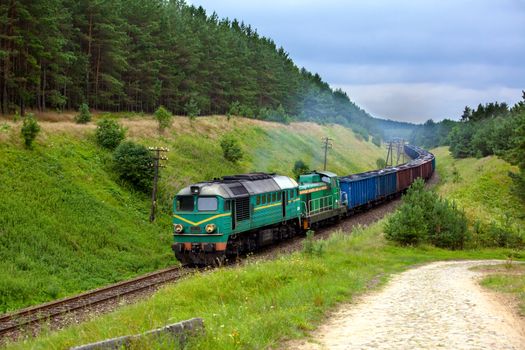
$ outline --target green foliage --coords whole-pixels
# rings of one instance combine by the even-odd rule
[[[386,163],[385,159],[381,158],[378,158],[376,161],[376,165],[378,169],[382,169],[386,167],[387,164]]]
[[[369,135],[368,131],[364,128],[360,126],[352,126],[352,130],[353,130],[357,138],[362,140],[367,141],[369,140]]]
[[[114,169],[121,179],[124,180],[130,184],[136,189],[143,192],[147,192],[151,190],[154,170],[152,166],[153,162],[153,159],[151,154],[146,147],[129,141],[124,141],[116,148],[113,155]]]
[[[374,134],[372,138],[372,143],[379,147],[381,147],[381,136],[376,134]]]
[[[24,118],[23,123],[21,130],[21,134],[25,144],[26,148],[31,149],[34,141],[41,129],[37,121],[31,113]]]
[[[306,231],[306,237],[303,241],[303,248],[302,250],[304,254],[311,256],[315,256],[320,257],[323,255],[324,251],[324,242],[320,240],[314,240],[315,231],[311,230]]]
[[[295,160],[294,166],[292,171],[296,179],[298,179],[300,175],[306,174],[310,172],[310,169],[308,165],[302,160],[297,160],[296,162]]]
[[[231,135],[226,135],[221,139],[220,143],[223,153],[223,157],[227,160],[233,163],[237,163],[239,161],[243,158],[244,154],[237,139]]]
[[[75,121],[80,124],[85,124],[91,121],[92,118],[89,110],[89,106],[85,103],[82,103],[79,108],[79,114],[75,117]]]
[[[293,119],[359,126],[375,134],[394,133],[396,137],[408,134],[414,128],[412,124],[375,119],[357,105],[341,90],[330,87],[319,75],[297,67],[283,47],[278,47],[271,38],[263,37],[248,24],[206,13],[204,9],[179,0],[171,1],[154,0],[150,1],[45,1],[40,0],[25,2],[10,2],[3,5],[1,22],[12,35],[5,35],[2,54],[6,71],[0,83],[0,90],[6,95],[0,101],[0,111],[5,114],[20,108],[21,114],[28,107],[36,110],[77,108],[84,102],[97,111],[121,111],[153,113],[160,104],[175,114],[186,114],[193,120],[198,115],[224,114],[273,120],[288,124]]]
[[[102,119],[97,122],[97,128],[95,133],[95,137],[98,144],[103,147],[109,149],[114,149],[125,139],[126,129],[120,125],[117,121],[110,119]]]
[[[157,120],[159,132],[164,132],[166,128],[172,127],[171,126],[173,122],[173,118],[170,112],[166,110],[163,106],[161,106],[155,111],[154,116],[156,120]]]
[[[264,120],[273,121],[281,123],[288,124],[292,121],[293,118],[289,115],[286,112],[282,105],[280,105],[274,110],[266,108],[261,109],[260,113],[259,114],[259,118]]]
[[[194,121],[196,117],[200,114],[200,109],[198,103],[192,97],[187,103],[185,106],[185,111],[188,116],[189,116],[190,120]]]
[[[423,179],[418,179],[411,185],[403,199],[403,205],[390,218],[385,226],[385,237],[390,240],[397,242],[403,245],[417,245],[421,243],[428,243],[441,248],[458,249],[462,249],[467,239],[467,220],[464,213],[457,209],[456,205],[445,199],[440,198],[436,193],[425,190]]]
[[[473,224],[473,233],[474,245],[480,247],[494,247],[517,248],[522,249],[525,244],[525,231],[517,225],[513,224],[510,220],[506,220],[503,222],[492,220],[487,224],[478,220]]]
[[[45,146],[28,153],[12,144],[0,143],[0,181],[3,185],[0,195],[0,306],[0,313],[75,294],[174,264],[173,255],[169,250],[170,238],[166,233],[170,228],[168,214],[152,225],[147,219],[150,205],[150,199],[118,185],[109,166],[110,159],[105,151],[87,139],[80,139],[74,135],[46,133]]]

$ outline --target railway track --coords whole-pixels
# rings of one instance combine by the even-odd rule
[[[132,279],[90,291],[71,297],[20,310],[15,312],[0,316],[0,336],[17,330],[22,327],[27,326],[71,312],[89,307],[136,293],[153,288],[164,283],[177,280],[184,276],[191,274],[196,269],[189,269],[178,267],[172,267],[151,273]]]

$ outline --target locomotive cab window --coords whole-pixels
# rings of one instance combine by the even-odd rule
[[[197,201],[197,205],[198,211],[216,211],[218,208],[218,202],[217,198],[213,197],[199,197]]]
[[[326,183],[329,184],[331,183],[330,178],[326,176],[323,176],[321,179],[321,181]]]
[[[256,198],[256,205],[260,205],[261,203],[261,198],[262,197],[258,196]]]
[[[193,196],[181,196],[177,197],[177,205],[176,207],[177,211],[185,211],[190,212],[194,211],[194,200]]]

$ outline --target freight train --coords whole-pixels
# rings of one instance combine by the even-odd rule
[[[412,160],[399,166],[340,177],[332,172],[324,171],[316,171],[299,177],[298,182],[290,177],[274,174],[256,173],[228,176],[211,181],[196,183],[181,190],[175,197],[173,216],[174,242],[172,248],[177,259],[184,265],[212,265],[221,264],[227,259],[234,259],[239,256],[303,233],[322,224],[336,221],[357,211],[364,210],[403,193],[415,179],[422,178],[426,180],[431,177],[435,169],[435,158],[433,154],[413,145],[404,145],[404,151]]]

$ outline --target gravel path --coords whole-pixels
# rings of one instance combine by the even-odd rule
[[[456,261],[452,262],[437,262],[407,271],[394,277],[383,290],[363,297],[357,304],[345,305],[331,316],[325,324],[315,331],[310,341],[295,341],[285,345],[289,349],[464,349],[525,349],[525,332],[521,320],[495,299],[493,295],[481,289],[476,281],[483,273],[469,270],[470,267],[502,262],[492,261]]]

